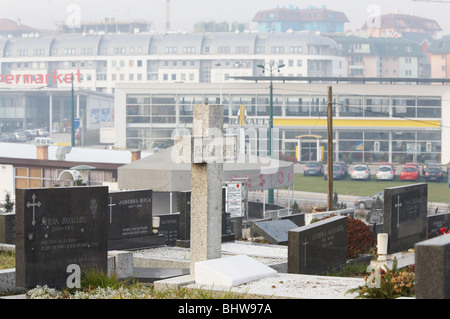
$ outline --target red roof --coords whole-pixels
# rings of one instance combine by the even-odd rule
[[[4,19],[0,19],[0,32],[21,32],[19,31],[28,32],[36,32],[40,30],[18,23],[15,21],[9,19],[3,18]]]
[[[415,16],[403,14],[388,14],[380,16],[380,27],[384,29],[385,28],[396,29],[411,28],[432,31],[442,31],[442,30],[438,23],[434,20],[426,18]],[[368,28],[367,23],[365,23],[362,28],[363,30]]]
[[[253,20],[254,22],[277,21],[328,21],[339,22],[344,23],[349,21],[344,13],[327,9],[322,8],[300,9],[296,9],[278,8],[269,10],[257,12]]]

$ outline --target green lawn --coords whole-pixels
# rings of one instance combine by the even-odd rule
[[[426,182],[422,175],[418,182],[406,182],[400,181],[399,177],[397,176],[395,181],[379,181],[378,183],[373,175],[371,181],[358,181],[352,180],[348,177],[344,180],[333,180],[333,187],[338,195],[344,195],[365,196],[372,195],[386,188],[409,185],[419,183],[428,183],[428,201],[446,203],[450,202],[450,190],[447,183],[447,179],[445,176],[442,182]],[[295,174],[295,191],[302,191],[322,193],[327,193],[328,185],[328,181],[322,177],[310,176],[305,177],[303,174]]]

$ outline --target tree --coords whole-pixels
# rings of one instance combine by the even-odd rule
[[[14,204],[15,203],[11,201],[10,193],[9,195],[8,191],[5,196],[4,207],[6,213],[9,213],[13,211]]]

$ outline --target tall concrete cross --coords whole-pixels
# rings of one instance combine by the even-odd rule
[[[195,262],[221,258],[222,219],[222,196],[223,162],[234,161],[237,155],[237,136],[223,137],[224,110],[223,105],[194,105],[192,136],[182,136],[175,140],[173,158],[176,163],[191,163],[191,223],[190,246],[190,272],[192,276],[195,272]]]

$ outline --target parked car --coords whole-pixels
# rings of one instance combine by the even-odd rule
[[[438,182],[442,181],[444,174],[444,173],[440,166],[429,166],[424,175],[426,181],[434,181]]]
[[[416,168],[418,172],[418,173],[420,177],[420,168],[419,164],[415,163],[405,163],[404,167],[405,166],[412,166]]]
[[[314,162],[307,162],[304,168],[304,176],[312,175],[317,176],[322,176],[323,174],[323,164],[317,161],[312,161]]]
[[[393,170],[392,166],[388,165],[380,165],[377,170],[376,175],[376,181],[383,180],[393,181],[395,178],[394,170]]]
[[[392,167],[394,174],[395,176],[396,172],[396,169],[393,163],[387,162],[382,162],[381,161],[380,166],[383,165],[388,165]]]
[[[425,174],[426,171],[429,166],[435,164],[439,165],[439,163],[435,160],[425,160],[422,169],[422,174]]]
[[[32,139],[36,138],[38,134],[38,131],[34,129],[29,129],[24,131],[28,132],[32,137]]]
[[[384,191],[381,191],[373,195],[357,198],[355,201],[355,207],[357,207],[361,209],[365,209],[372,208],[373,205],[377,199],[378,197],[383,203],[384,201]]]
[[[346,175],[344,170],[341,165],[337,164],[333,164],[333,180],[340,180],[345,179]],[[328,176],[328,167],[325,168],[324,179],[327,180]]]
[[[28,140],[26,135],[24,133],[20,132],[15,132],[11,134],[15,137],[16,142],[26,142]]]
[[[404,181],[409,180],[417,181],[419,177],[419,172],[417,168],[413,166],[407,166],[405,165],[400,173],[400,180]]]
[[[46,137],[37,137],[35,140],[35,145],[40,146],[47,146],[54,145],[56,144],[54,140],[52,138]]]
[[[43,128],[39,128],[38,130],[37,128],[38,136],[45,136],[43,137],[49,136],[49,131],[47,129]]]
[[[361,165],[355,165],[352,170],[351,174],[351,178],[355,180],[370,180],[370,168],[366,165]]]
[[[346,163],[342,161],[339,161],[334,163],[338,165],[343,169],[345,176],[348,176],[348,167],[347,163]]]
[[[10,142],[10,139],[8,135],[0,135],[0,142],[2,142],[6,143]]]

